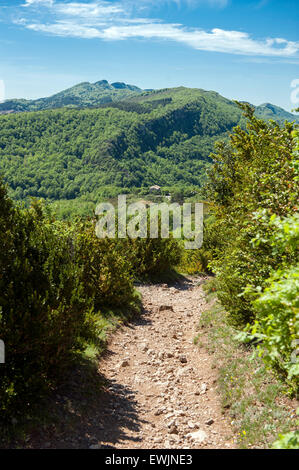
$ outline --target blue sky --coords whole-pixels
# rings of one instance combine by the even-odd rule
[[[49,95],[83,81],[95,82],[101,79],[126,82],[145,88],[159,88],[179,86],[197,87],[217,91],[229,98],[247,100],[255,104],[271,102],[289,110],[295,107],[291,100],[291,82],[299,78],[299,0],[64,0],[0,0],[0,80],[5,80],[6,98],[18,97],[33,98]]]

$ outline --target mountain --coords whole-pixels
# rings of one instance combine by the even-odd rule
[[[179,190],[191,193],[199,189],[215,142],[241,121],[241,111],[237,105],[215,93],[181,87],[173,89],[137,93],[128,100],[105,104],[95,109],[59,109],[21,113],[0,116],[0,171],[9,187],[9,193],[15,199],[24,201],[32,196],[53,201],[67,200],[73,207],[86,201],[94,203],[104,197],[112,197],[125,192],[147,194],[150,186],[157,184],[165,191]]]
[[[256,107],[256,113],[255,111],[256,116],[263,119],[268,120],[272,119],[281,124],[282,124],[286,121],[290,121],[290,122],[294,121],[299,124],[299,116],[293,114],[286,111],[282,108],[269,103],[266,103]]]
[[[146,197],[151,186],[160,185],[162,194],[180,194],[188,197],[200,190],[210,163],[209,155],[214,149],[215,141],[226,138],[235,125],[244,126],[244,119],[238,105],[215,92],[181,87],[150,91],[143,91],[120,84],[108,85],[106,81],[103,85],[91,84],[92,90],[106,87],[107,93],[128,93],[127,98],[105,103],[91,109],[63,108],[32,112],[24,112],[0,116],[0,172],[8,186],[10,195],[16,200],[27,202],[31,197],[43,198],[55,204],[64,217],[91,212],[99,200],[112,198],[125,193]],[[90,85],[85,84],[75,87],[78,96],[81,89],[86,103]],[[66,91],[61,95],[66,98]],[[71,88],[68,93],[72,96]]]
[[[156,91],[152,89],[143,90],[136,86],[126,84],[122,82],[117,82],[109,84],[107,80],[102,80],[94,83],[84,82],[62,91],[49,97],[34,100],[16,99],[7,100],[3,103],[0,103],[0,114],[8,114],[17,112],[36,111],[51,109],[56,109],[65,107],[70,108],[88,108],[99,107],[105,104],[108,105],[112,103],[127,100],[131,100],[144,93]],[[263,119],[271,119],[275,120],[281,124],[286,120],[299,122],[299,116],[288,112],[281,108],[271,104],[267,103],[256,107],[256,115]]]
[[[102,80],[93,84],[86,82],[81,83],[47,98],[42,98],[35,100],[15,99],[6,101],[0,104],[0,113],[5,114],[16,112],[36,111],[66,107],[72,108],[77,107],[94,107],[102,104],[125,99],[142,92],[140,88],[120,82],[109,84],[107,80]]]

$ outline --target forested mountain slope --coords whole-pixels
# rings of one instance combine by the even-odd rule
[[[110,83],[106,80],[101,80],[94,83],[83,82],[49,97],[41,98],[33,100],[19,99],[10,99],[0,104],[0,114],[6,114],[30,111],[38,111],[65,107],[72,108],[89,108],[98,107],[105,104],[108,105],[125,100],[135,100],[138,95],[142,95],[142,99],[148,92],[159,93],[164,90],[143,90],[136,86],[120,82]],[[273,119],[283,124],[285,120],[299,122],[299,117],[292,114],[277,106],[267,103],[256,107],[256,115],[263,119]]]
[[[215,141],[226,137],[235,125],[244,123],[241,110],[236,104],[216,93],[198,89],[178,88],[153,91],[144,91],[122,84],[108,85],[107,92],[113,88],[116,97],[127,95],[128,99],[100,104],[97,108],[75,109],[62,108],[35,112],[24,112],[0,116],[0,171],[9,187],[9,193],[15,200],[27,200],[31,197],[44,198],[51,201],[65,201],[73,206],[80,201],[85,205],[89,202],[92,207],[101,197],[113,197],[125,191],[142,195],[147,194],[149,187],[155,184],[161,186],[163,191],[179,191],[187,196],[197,192],[205,176],[210,154],[213,150]],[[94,102],[87,92],[89,86],[103,89],[108,82],[99,85],[81,84],[75,88],[80,100]],[[68,94],[62,91],[61,102],[65,103]],[[69,97],[74,92],[70,88]]]
[[[134,100],[116,103],[112,106],[95,109],[63,109],[29,113],[21,113],[0,117],[0,170],[9,186],[11,195],[16,199],[23,199],[29,196],[41,197],[53,200],[78,198],[83,196],[95,202],[100,195],[112,196],[118,192],[120,188],[147,188],[154,183],[163,187],[182,186],[195,189],[200,186],[209,154],[213,149],[214,142],[240,122],[241,112],[237,105],[215,93],[180,88],[154,92],[145,92]]]

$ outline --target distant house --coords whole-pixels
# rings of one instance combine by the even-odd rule
[[[154,192],[158,193],[156,192],[161,192],[161,187],[157,185],[154,185],[149,188],[150,190],[150,192]]]

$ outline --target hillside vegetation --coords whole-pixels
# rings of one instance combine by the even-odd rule
[[[16,114],[0,116],[0,172],[8,186],[10,196],[16,200],[28,202],[31,197],[43,198],[55,204],[56,211],[65,219],[73,214],[90,215],[99,199],[110,198],[124,192],[146,196],[151,185],[160,185],[163,194],[178,194],[189,197],[197,193],[201,188],[211,161],[209,157],[217,140],[224,139],[235,125],[245,126],[241,111],[235,103],[215,93],[197,89],[178,88],[153,91],[143,91],[136,87],[120,83],[110,84],[104,80],[95,84],[83,83],[48,98],[26,102],[18,111],[47,109],[39,112],[20,112]],[[256,108],[257,115],[273,118],[279,122],[296,117],[270,104]],[[0,106],[9,106],[8,101]]]
[[[0,117],[0,171],[9,187],[9,195],[17,200],[26,200],[31,196],[54,201],[66,200],[73,202],[73,206],[90,201],[94,204],[99,198],[111,197],[124,192],[148,193],[149,186],[157,184],[167,191],[172,188],[178,188],[190,194],[200,188],[215,141],[222,137],[242,120],[241,113],[236,104],[212,92],[179,88],[155,92],[147,92],[131,101],[122,102],[96,109],[63,109],[10,115]]]
[[[298,246],[299,236],[298,213],[299,180],[298,167],[298,130],[288,123],[281,127],[277,124],[265,122],[255,117],[251,108],[243,106],[248,119],[247,130],[237,127],[230,138],[230,142],[218,144],[216,153],[212,156],[214,164],[208,180],[207,193],[212,205],[213,218],[211,218],[205,241],[207,247],[212,240],[212,259],[210,266],[217,276],[216,283],[218,297],[229,314],[230,322],[239,329],[245,329],[245,333],[240,338],[258,343],[258,349],[268,365],[287,381],[293,390],[298,391],[299,368],[294,356],[299,335],[299,317]]]
[[[92,108],[104,105],[113,105],[113,103],[128,100],[133,101],[140,95],[144,96],[151,92],[156,93],[164,92],[161,90],[143,90],[136,86],[120,82],[110,83],[106,80],[101,80],[94,83],[84,82],[78,84],[72,87],[48,97],[31,100],[21,99],[9,99],[0,104],[0,114],[15,113],[30,111],[37,111],[67,107],[68,108]],[[282,124],[286,120],[299,122],[299,117],[292,114],[279,107],[269,103],[265,103],[255,107],[256,116],[265,119],[272,119]]]
[[[101,349],[103,336],[112,319],[117,324],[139,310],[139,299],[132,284],[134,280],[162,274],[179,262],[181,250],[176,240],[170,239],[149,239],[136,240],[100,239],[95,236],[95,221],[77,221],[72,223],[58,221],[36,201],[29,209],[19,209],[8,197],[4,187],[0,181],[0,242],[2,248],[0,254],[0,325],[1,339],[5,345],[6,362],[1,365],[0,396],[0,410],[1,422],[7,424],[14,420],[22,419],[43,394],[48,392],[62,379],[68,368],[78,362],[88,347],[93,346],[98,353]],[[5,425],[0,434],[0,441],[5,432]]]
[[[266,120],[273,120],[282,125],[283,125],[285,121],[293,122],[299,123],[299,115],[294,115],[286,111],[282,108],[269,103],[265,103],[255,108],[255,114],[258,118]]]

